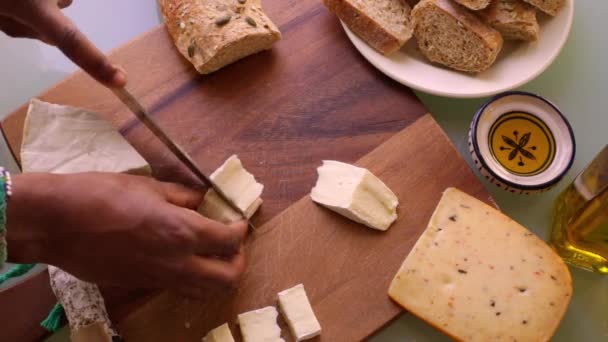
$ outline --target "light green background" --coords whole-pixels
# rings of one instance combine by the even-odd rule
[[[506,193],[482,180],[503,211],[544,238],[548,236],[551,205],[561,190],[608,141],[606,131],[608,127],[608,74],[604,65],[608,60],[608,24],[608,0],[577,0],[575,8],[575,18],[571,35],[560,56],[548,70],[535,80],[520,88],[546,97],[558,105],[570,121],[577,139],[577,156],[571,171],[561,185],[545,194],[527,197]],[[34,41],[9,39],[0,33],[0,113],[8,113],[74,71],[74,66],[54,49]],[[65,11],[99,47],[107,51],[160,23],[160,19],[154,0],[79,0]],[[608,341],[608,278],[571,268],[574,279],[574,297],[567,313],[553,341]],[[462,100],[443,98],[417,93],[470,164],[471,160],[467,153],[466,138],[470,121],[477,108],[485,100]],[[400,341],[449,341],[446,337],[410,315],[406,315],[372,338],[377,342]],[[1,145],[0,160],[3,165],[13,166],[5,149]],[[65,331],[52,339],[58,341],[65,341]]]

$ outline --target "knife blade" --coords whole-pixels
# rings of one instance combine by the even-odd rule
[[[247,220],[249,227],[255,230],[255,226],[251,223],[243,210],[237,206],[233,200],[209,177],[200,169],[186,151],[171,139],[149,114],[135,97],[125,88],[111,88],[113,92],[148,129],[176,156],[194,175],[208,187],[212,189],[218,194],[221,199],[240,215],[243,219]]]

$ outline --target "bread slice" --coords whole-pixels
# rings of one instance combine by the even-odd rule
[[[499,32],[488,26],[465,8],[449,0],[422,0],[413,8],[412,17],[414,24],[414,34],[417,40],[421,52],[431,61],[457,70],[474,73],[486,70],[493,64],[502,48],[503,40]]]
[[[520,0],[493,0],[489,7],[479,12],[480,17],[488,24],[500,32],[505,39],[510,40],[515,40],[534,41],[538,40],[539,34],[539,25],[536,16],[536,9],[532,6]]]
[[[475,11],[480,10],[485,8],[490,4],[491,0],[455,0],[455,1],[464,6],[470,9]]]
[[[560,10],[564,7],[566,0],[523,0],[536,7],[545,13],[553,16],[557,15]]]
[[[390,285],[389,296],[411,313],[423,319],[459,341],[549,341],[564,315],[572,296],[572,280],[568,269],[561,258],[543,241],[531,232],[492,207],[454,188],[445,191],[426,229],[416,243]]]
[[[282,37],[276,25],[262,12],[261,0],[159,0],[162,13],[165,19],[167,28],[181,54],[192,63],[201,74],[208,74],[249,55],[268,49]]]
[[[372,47],[383,54],[388,55],[397,51],[411,38],[413,29],[410,16],[411,8],[405,0],[322,0],[328,9],[337,15],[351,30],[365,41]]]

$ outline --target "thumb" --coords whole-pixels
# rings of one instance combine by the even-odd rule
[[[76,64],[98,81],[107,86],[112,87],[123,87],[127,81],[125,73],[116,66],[112,64],[109,60],[76,26],[73,22],[62,13],[57,4],[49,1],[24,1],[22,8],[16,15],[22,21],[26,23],[42,35],[45,41],[56,46],[69,58]]]

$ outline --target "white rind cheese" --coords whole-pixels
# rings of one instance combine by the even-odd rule
[[[105,120],[98,114],[79,108],[48,103],[32,98],[25,121],[23,139],[21,150],[21,160],[23,172],[48,172],[62,174],[95,171],[129,173],[147,175],[151,173],[149,165],[141,156],[109,122]]]
[[[238,207],[244,211],[249,219],[258,209],[263,202],[260,197],[262,193],[264,186],[256,181],[253,175],[246,170],[237,156],[233,155],[224,162],[225,163],[209,176],[224,192],[229,197],[233,200]],[[198,208],[198,212],[207,217],[221,222],[228,223],[242,219],[242,217],[227,204],[223,201],[215,191],[211,189],[206,194],[202,203]]]
[[[570,274],[564,263],[547,244],[525,228],[495,209],[456,189],[451,188],[446,190],[433,215],[427,228],[413,248],[390,285],[389,296],[406,309],[458,340],[473,341],[549,341],[564,314],[572,294],[572,284]]]
[[[275,307],[266,307],[261,309],[251,311],[244,313],[238,315],[238,322],[244,342],[285,342],[281,337],[281,330],[277,322],[278,313]]]
[[[235,342],[235,341],[232,335],[229,327],[227,323],[226,323],[210,331],[202,340],[202,342]]]
[[[292,288],[283,291],[278,294],[278,299],[280,308],[287,322],[296,342],[306,340],[318,336],[321,332],[321,327],[315,315],[307,296],[303,285],[299,284]]]
[[[312,200],[352,220],[372,228],[385,231],[397,218],[398,197],[379,179],[367,170],[345,163],[334,161],[323,161],[323,165],[318,168],[318,180],[311,192]]]

